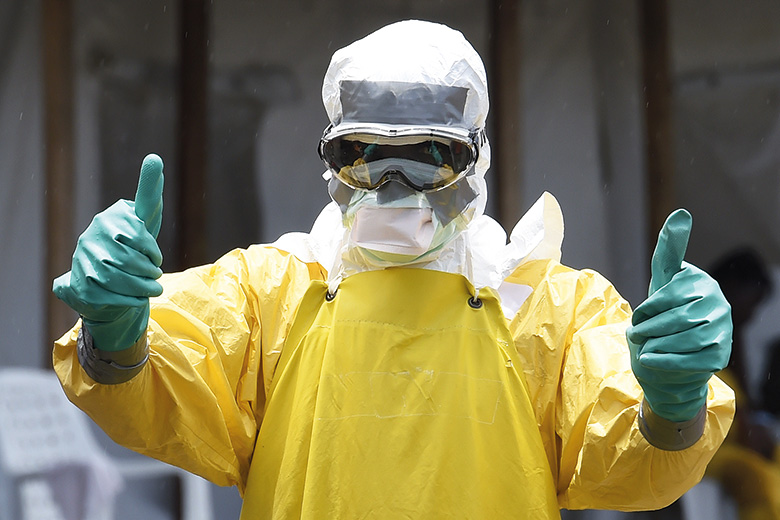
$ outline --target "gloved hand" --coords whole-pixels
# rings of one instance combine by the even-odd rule
[[[143,160],[135,201],[120,200],[94,217],[90,225],[79,238],[72,260],[72,270],[54,280],[53,290],[56,295],[82,316],[82,321],[92,336],[96,348],[115,352],[132,346],[146,330],[149,316],[149,297],[162,294],[162,286],[155,280],[161,276],[162,254],[156,241],[162,219],[163,162],[157,155],[151,154]]]
[[[692,219],[686,210],[677,210],[668,217],[661,231],[651,264],[651,279],[648,298],[635,309],[632,322],[626,333],[631,356],[632,369],[644,392],[647,403],[655,414],[670,421],[680,422],[693,419],[706,402],[709,380],[712,374],[724,368],[730,359],[732,334],[731,310],[717,283],[707,273],[683,260],[689,239]]]

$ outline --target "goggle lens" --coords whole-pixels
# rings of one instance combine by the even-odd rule
[[[476,160],[477,149],[474,144],[451,138],[435,136],[408,136],[401,138],[377,138],[376,136],[348,134],[321,141],[320,155],[334,174],[347,185],[363,189],[374,189],[396,176],[400,177],[411,187],[420,191],[428,191],[440,189],[450,185],[466,174]]]

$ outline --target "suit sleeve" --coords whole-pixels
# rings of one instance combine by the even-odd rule
[[[609,282],[593,271],[575,271],[554,262],[537,262],[516,273],[516,283],[527,283],[534,291],[510,325],[518,348],[527,361],[526,377],[557,488],[560,507],[568,509],[615,509],[624,511],[658,509],[672,503],[700,480],[709,462],[728,432],[734,413],[734,396],[730,388],[714,376],[710,381],[704,434],[692,447],[679,451],[665,451],[650,445],[639,431],[638,416],[642,400],[642,390],[632,373],[625,333],[631,317],[630,307]]]
[[[117,384],[101,384],[91,379],[80,365],[76,351],[79,323],[56,343],[53,356],[54,367],[69,398],[121,445],[192,472],[220,485],[236,485],[243,492],[257,431],[262,420],[266,389],[270,383],[286,330],[315,269],[273,248],[256,247],[229,253],[215,263],[162,277],[163,295],[151,300],[151,313],[148,331],[149,357],[142,369],[130,380]]]

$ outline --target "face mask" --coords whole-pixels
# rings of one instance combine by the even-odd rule
[[[343,222],[347,232],[347,241],[343,259],[348,266],[359,266],[388,267],[429,261],[435,258],[441,248],[460,228],[455,220],[443,224],[425,194],[410,189],[396,182],[390,182],[389,186],[369,191],[353,190],[350,202],[344,206]]]
[[[428,208],[415,207],[405,208],[388,208],[369,206],[364,206],[357,209],[351,230],[351,242],[358,247],[366,249],[378,255],[389,254],[397,258],[414,259],[426,253],[430,248],[434,237],[435,229],[432,210]]]

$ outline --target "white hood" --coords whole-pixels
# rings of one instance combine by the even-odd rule
[[[461,33],[444,25],[416,20],[409,20],[391,24],[335,52],[325,75],[322,91],[323,102],[332,125],[373,124],[403,128],[446,126],[477,132],[485,128],[489,108],[488,87],[484,65],[479,55]],[[544,195],[515,229],[508,246],[505,231],[492,219],[484,215],[487,193],[485,175],[490,165],[490,145],[485,137],[481,142],[478,160],[472,172],[463,179],[475,196],[463,211],[457,231],[432,260],[414,264],[413,267],[464,274],[476,288],[487,287],[499,288],[503,281],[523,260],[543,251],[545,257],[559,258],[563,224],[557,201],[549,194]],[[349,230],[345,229],[340,207],[334,202],[323,210],[310,235],[292,234],[281,238],[274,246],[290,251],[305,261],[317,261],[329,270],[330,281],[334,291],[342,277],[379,267],[361,263],[359,256],[350,252]],[[331,179],[327,171],[324,178]]]

